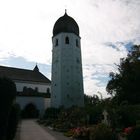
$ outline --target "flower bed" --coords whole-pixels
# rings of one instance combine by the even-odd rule
[[[97,124],[97,125],[90,127],[80,127],[74,128],[65,133],[65,135],[74,138],[72,139],[87,140],[117,140],[117,135],[112,129],[107,126],[103,124]]]

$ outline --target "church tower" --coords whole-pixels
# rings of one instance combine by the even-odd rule
[[[51,103],[51,107],[59,108],[60,107],[68,108],[73,106],[77,106],[81,107],[84,106],[84,101],[83,80],[82,67],[81,50],[81,46],[79,33],[79,29],[78,25],[74,19],[72,17],[68,16],[66,12],[65,12],[64,16],[60,17],[56,22],[53,29],[53,33],[52,42],[53,46],[52,53],[52,88]]]

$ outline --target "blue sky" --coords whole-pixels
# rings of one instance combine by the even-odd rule
[[[55,21],[61,16],[63,16],[65,9],[67,9],[67,13],[75,19],[79,25],[81,38],[82,50],[83,73],[84,79],[84,89],[85,93],[89,95],[98,94],[98,91],[102,93],[104,97],[108,97],[107,96],[105,89],[107,83],[109,79],[108,75],[111,71],[115,72],[117,71],[116,67],[114,63],[118,64],[120,59],[121,58],[127,56],[127,49],[129,49],[131,45],[136,44],[140,44],[140,0],[53,0],[49,1],[43,0],[5,0],[0,2],[0,65],[3,65],[21,68],[29,69],[33,69],[37,62],[41,72],[51,79],[52,40],[52,32]]]

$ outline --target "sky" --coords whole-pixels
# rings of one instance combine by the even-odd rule
[[[50,79],[51,79],[51,72],[52,50],[52,35],[53,27],[55,23],[58,18],[64,15],[66,8],[67,10],[67,14],[75,19],[79,26],[80,30],[83,69],[84,85],[84,93],[88,95],[98,94],[100,97],[101,93],[103,97],[109,97],[105,90],[109,79],[109,72],[117,72],[117,68],[115,64],[119,64],[120,58],[127,57],[128,49],[134,44],[140,44],[140,0],[50,0],[7,0],[0,0],[0,65],[9,66],[20,68],[29,69],[33,69],[37,63],[40,71]]]

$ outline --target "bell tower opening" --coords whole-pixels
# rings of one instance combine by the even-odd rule
[[[68,35],[65,39],[65,44],[69,44],[69,38]]]

